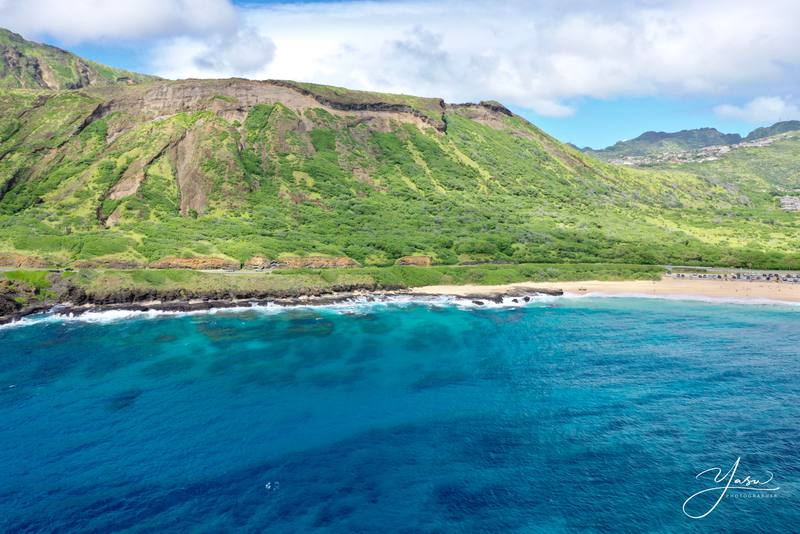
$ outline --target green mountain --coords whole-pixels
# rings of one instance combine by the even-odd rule
[[[787,132],[800,130],[800,121],[793,120],[779,122],[767,127],[756,128],[744,138],[737,134],[724,134],[713,128],[702,128],[670,133],[649,131],[631,140],[621,141],[605,149],[597,150],[586,147],[583,151],[594,156],[607,161],[622,161],[627,162],[626,158],[637,158],[658,157],[667,158],[671,154],[679,154],[713,146],[736,145],[755,141]]]
[[[260,266],[277,259],[288,265],[388,265],[397,261],[442,264],[473,262],[578,262],[679,263],[800,267],[800,230],[796,214],[781,211],[771,190],[755,190],[748,179],[682,170],[639,170],[604,163],[561,143],[497,103],[447,104],[439,99],[356,91],[307,83],[230,79],[166,81],[86,87],[76,90],[0,89],[0,256],[21,263],[49,265]]]
[[[27,41],[19,35],[0,27],[0,88],[63,89],[74,89],[92,86],[141,83],[156,78],[105,66],[79,57],[55,47]]]
[[[726,145],[738,143],[743,139],[739,134],[724,134],[713,128],[701,128],[669,133],[663,132],[648,131],[633,139],[619,142],[607,148],[600,150],[585,149],[586,152],[603,159],[610,160],[628,156],[645,156],[662,153],[687,151],[717,145]]]
[[[792,131],[800,131],[800,121],[796,120],[792,120],[790,121],[784,121],[776,123],[771,126],[757,128],[748,134],[744,141],[751,141],[768,137]]]
[[[800,129],[783,132],[779,136],[771,138],[763,137],[769,143],[754,145],[742,144],[734,150],[729,151],[719,158],[700,162],[668,163],[652,166],[648,168],[673,172],[686,172],[723,187],[728,187],[732,184],[755,204],[763,204],[776,203],[775,198],[786,195],[800,196]]]

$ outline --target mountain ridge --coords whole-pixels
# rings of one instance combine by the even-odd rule
[[[724,182],[694,173],[629,169],[604,163],[567,146],[494,101],[450,105],[441,99],[352,90],[304,82],[233,80],[146,80],[142,83],[91,84],[77,89],[0,89],[0,260],[62,267],[247,265],[257,267],[384,266],[414,258],[419,264],[598,262],[791,266],[797,264],[797,220],[780,210],[774,198],[741,186],[734,176]]]
[[[800,120],[790,120],[786,121],[780,121],[770,126],[757,128],[751,131],[742,141],[750,141],[760,139],[787,132],[800,130]]]
[[[45,89],[53,90],[78,89],[90,86],[140,83],[159,79],[154,76],[146,75],[106,66],[77,56],[54,46],[28,41],[18,34],[0,27],[0,87],[9,88]]]
[[[580,149],[586,153],[605,160],[614,161],[624,157],[641,157],[672,152],[682,152],[701,149],[714,146],[731,145],[754,141],[789,131],[800,130],[800,121],[791,120],[777,122],[770,126],[756,128],[744,137],[737,133],[729,134],[723,133],[715,128],[707,127],[681,130],[677,132],[647,131],[632,139],[619,141],[615,144],[602,149],[594,149],[587,147]]]

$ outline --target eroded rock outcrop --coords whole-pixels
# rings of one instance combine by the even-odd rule
[[[446,109],[450,112],[455,112],[474,121],[488,126],[492,128],[501,130],[510,128],[505,119],[509,117],[513,117],[513,113],[499,103],[492,101],[482,101],[478,103],[447,104]]]
[[[147,167],[160,157],[170,148],[174,147],[182,140],[182,136],[178,136],[156,147],[153,151],[142,158],[135,160],[126,168],[121,177],[108,193],[108,198],[112,200],[117,200],[136,193],[144,180]]]
[[[198,214],[205,213],[209,196],[213,183],[211,179],[205,175],[201,169],[201,165],[206,156],[201,141],[204,135],[208,135],[208,127],[204,128],[201,125],[202,130],[194,129],[188,131],[174,148],[171,154],[173,160],[177,183],[180,194],[180,213],[185,216],[193,213]]]
[[[359,263],[349,257],[343,256],[318,256],[296,257],[287,257],[276,259],[269,259],[262,256],[254,256],[245,262],[244,267],[248,269],[269,269],[292,268],[310,268],[314,269],[327,268],[358,267]]]
[[[77,261],[72,265],[76,268],[82,268],[93,269],[97,268],[102,269],[134,269],[146,267],[144,263],[131,260],[106,258],[96,258],[98,259],[82,260]]]
[[[33,298],[35,294],[34,289],[27,285],[21,282],[13,280],[6,280],[4,279],[0,281],[0,316],[12,314],[17,312],[23,308],[23,303]]]
[[[216,257],[199,256],[190,258],[172,257],[166,257],[150,264],[148,267],[158,269],[196,269],[201,270],[205,269],[214,270],[239,270],[240,264],[238,261],[229,259]]]
[[[261,269],[270,268],[271,260],[268,259],[262,256],[253,256],[247,260],[244,264],[244,269]]]
[[[381,123],[387,121],[409,122],[423,128],[432,128],[440,132],[446,132],[445,103],[439,99],[430,99],[429,109],[421,110],[407,104],[382,101],[381,95],[348,90],[348,97],[323,96],[292,82],[273,80],[260,81],[232,78],[219,80],[199,80],[193,79],[161,82],[143,86],[97,90],[93,92],[106,100],[89,120],[87,124],[113,112],[120,112],[137,117],[141,120],[153,120],[181,113],[212,110],[216,114],[229,120],[243,121],[252,107],[262,104],[280,104],[292,110],[301,116],[308,110],[322,108],[333,115],[354,117],[357,122]]]
[[[42,258],[38,256],[25,255],[17,253],[0,252],[0,267],[29,268],[44,268],[48,267],[48,263]]]
[[[404,256],[398,259],[396,262],[397,265],[420,266],[427,267],[431,265],[432,261],[431,257],[423,255],[413,255],[411,256]]]
[[[360,265],[354,260],[345,256],[334,257],[322,256],[309,256],[305,257],[298,257],[282,258],[275,260],[271,263],[274,268],[311,268],[315,269],[320,268],[349,267],[357,267]]]

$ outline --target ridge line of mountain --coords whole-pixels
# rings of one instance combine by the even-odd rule
[[[18,34],[4,28],[0,28],[0,88],[18,88],[60,90],[79,89],[92,86],[132,85],[161,79],[155,76],[137,73],[101,64],[78,56],[65,50],[51,45],[30,41]]]
[[[500,103],[493,101],[481,101],[477,103],[447,103],[443,99],[345,89],[336,87],[286,80],[253,80],[235,77],[215,80],[196,80],[192,79],[170,80],[101,65],[54,46],[26,40],[23,36],[0,27],[0,88],[11,89],[39,89],[47,91],[74,90],[131,85],[150,85],[160,83],[167,85],[218,83],[243,83],[266,84],[291,89],[312,98],[324,106],[341,111],[355,111],[408,113],[442,133],[446,132],[447,126],[445,112],[449,109],[480,107],[509,116],[514,114]],[[77,132],[112,110],[113,101],[100,104]],[[54,77],[56,72],[67,73],[60,78]],[[33,106],[40,106],[38,100]]]
[[[712,127],[705,127],[693,129],[686,129],[675,132],[654,131],[649,130],[632,139],[618,141],[613,145],[600,149],[594,149],[590,147],[578,148],[584,152],[605,159],[636,156],[646,156],[671,152],[680,152],[700,149],[715,146],[733,146],[800,129],[800,120],[789,120],[776,122],[770,126],[756,128],[744,137],[737,133],[724,133]]]
[[[390,267],[397,264],[448,265],[479,263],[576,263],[689,264],[777,267],[797,266],[796,218],[784,204],[797,187],[793,137],[743,161],[738,157],[730,173],[723,165],[699,167],[686,171],[632,169],[608,164],[574,150],[494,101],[448,105],[442,99],[354,90],[294,81],[223,79],[117,81],[112,72],[83,88],[63,89],[77,74],[71,69],[56,88],[23,86],[29,71],[2,71],[0,97],[0,250],[12,265],[31,262],[58,267],[250,265],[262,269],[277,263],[307,269],[336,266]],[[146,269],[132,283],[147,283],[160,276]],[[73,55],[58,55],[70,69],[75,65]],[[169,272],[160,284],[185,276]],[[34,56],[42,51],[35,47],[26,52]]]

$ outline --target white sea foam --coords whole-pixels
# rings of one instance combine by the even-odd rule
[[[99,309],[87,311],[80,313],[69,312],[65,313],[59,311],[58,306],[49,312],[30,315],[10,323],[0,325],[0,329],[5,328],[46,323],[73,322],[101,324],[113,323],[125,320],[138,319],[140,320],[174,316],[184,316],[206,314],[214,314],[228,312],[240,312],[256,308],[248,306],[236,306],[238,307],[216,308],[186,311],[174,310],[160,310],[156,309],[144,310],[135,310],[117,309],[107,310]],[[267,307],[257,307],[261,309]]]
[[[287,305],[271,303],[212,308],[186,311],[174,310],[130,310],[120,309],[106,310],[98,309],[76,314],[59,312],[57,307],[50,312],[32,315],[0,326],[0,329],[26,326],[45,323],[74,322],[104,324],[127,320],[144,320],[178,316],[235,314],[250,311],[266,315],[280,313],[294,309],[326,310],[335,313],[358,314],[368,313],[376,307],[407,307],[411,306],[450,307],[467,310],[515,308],[534,306],[549,306],[564,300],[592,298],[625,298],[704,302],[718,304],[727,304],[800,307],[800,303],[770,299],[752,299],[690,295],[658,295],[635,293],[622,294],[586,293],[565,292],[562,296],[531,294],[528,303],[521,297],[503,297],[499,303],[486,297],[429,296],[417,295],[386,295],[360,296],[332,303],[317,304],[312,301]]]
[[[320,305],[309,304],[299,306],[316,309],[320,308],[339,312],[352,313],[367,312],[377,306],[394,307],[423,306],[436,307],[455,307],[461,309],[489,309],[514,308],[536,304],[555,302],[559,297],[549,295],[531,294],[528,302],[525,302],[523,297],[503,297],[500,302],[490,298],[477,296],[467,297],[440,295],[438,296],[405,294],[407,295],[394,295],[363,297],[358,297],[335,303]]]
[[[174,316],[233,314],[251,311],[263,314],[275,314],[294,309],[303,309],[326,310],[338,313],[367,313],[376,307],[406,307],[416,305],[439,307],[455,307],[463,309],[500,308],[518,307],[536,302],[548,301],[558,297],[532,295],[529,303],[524,302],[522,298],[515,298],[518,302],[513,302],[512,297],[503,298],[503,302],[495,302],[486,298],[469,298],[448,296],[396,295],[377,295],[373,296],[360,296],[332,303],[315,303],[311,301],[285,305],[276,303],[256,304],[248,304],[230,307],[220,307],[187,311],[175,310],[137,310],[115,309],[111,310],[95,309],[80,313],[60,312],[58,306],[49,312],[31,315],[10,323],[0,325],[0,329],[47,323],[74,322],[104,324],[127,320],[143,320]]]

